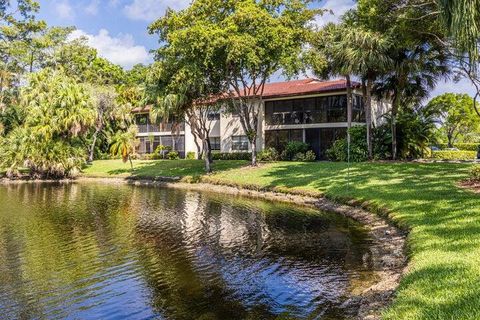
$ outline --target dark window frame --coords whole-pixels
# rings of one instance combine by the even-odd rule
[[[233,136],[231,137],[232,141],[232,150],[235,151],[248,151],[249,149],[249,144],[248,137],[245,135],[236,135],[238,136]]]
[[[211,150],[216,151],[222,150],[221,149],[221,138],[219,137],[212,137],[208,138],[210,139]]]

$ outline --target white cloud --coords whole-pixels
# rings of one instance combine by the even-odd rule
[[[62,19],[68,20],[72,20],[75,16],[74,11],[68,0],[62,0],[64,1],[56,2],[54,5],[55,12],[56,12],[58,16]]]
[[[92,0],[89,5],[84,8],[86,9],[84,9],[87,14],[93,15],[97,15],[99,10],[99,0]]]
[[[123,10],[127,17],[133,20],[139,20],[152,21],[164,15],[167,8],[171,8],[175,10],[185,9],[190,4],[191,0],[166,0],[162,1],[156,0],[134,0],[130,4],[126,5]]]
[[[76,30],[70,35],[70,39],[74,39],[84,37],[88,40],[88,44],[97,50],[99,55],[116,64],[118,64],[126,68],[130,68],[134,65],[140,63],[148,63],[151,59],[151,57],[144,46],[136,45],[131,34],[120,34],[115,37],[111,37],[107,29],[101,29],[97,35],[92,35],[87,33],[82,30]]]
[[[330,22],[337,22],[343,14],[344,14],[349,10],[356,6],[353,0],[326,0],[321,3],[321,8],[327,10],[322,16],[318,16],[316,20],[316,24],[320,27]],[[328,11],[332,11],[332,14]]]

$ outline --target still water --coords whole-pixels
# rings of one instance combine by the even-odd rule
[[[358,224],[346,218],[288,205],[215,194],[125,185],[79,184],[62,185],[45,184],[0,185],[0,319],[312,319],[340,319],[346,317],[350,310],[342,306],[350,292],[370,281],[372,265],[369,247],[371,243],[365,230]]]

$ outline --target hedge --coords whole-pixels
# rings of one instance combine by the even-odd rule
[[[453,147],[457,148],[462,151],[477,151],[480,146],[480,144],[478,143],[457,143],[453,145],[455,146]],[[441,143],[437,146],[441,149],[446,149],[448,148],[448,144],[446,143]]]
[[[477,153],[476,151],[451,151],[443,150],[441,151],[433,151],[432,153],[432,157],[433,159],[446,160],[472,160],[476,159]]]

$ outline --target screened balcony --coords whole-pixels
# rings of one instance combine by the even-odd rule
[[[168,132],[172,132],[173,130],[180,131],[185,131],[185,123],[181,122],[179,123],[175,121],[164,122],[152,123],[149,118],[149,116],[145,114],[136,115],[135,120],[137,126],[140,133],[151,133]]]
[[[327,96],[311,98],[291,99],[286,100],[268,101],[265,104],[265,120],[267,125],[285,125],[325,123],[332,123],[347,122],[347,95],[335,95],[333,96]],[[353,101],[353,105],[352,122],[365,122],[365,118],[363,102],[361,96],[355,95]]]

